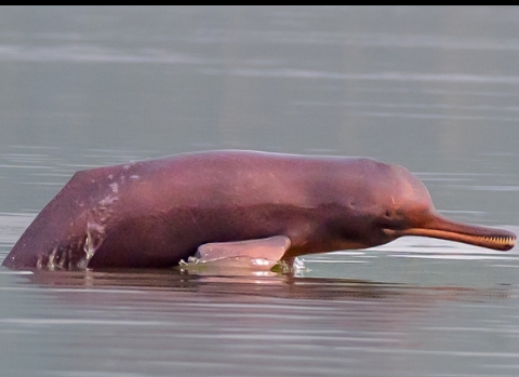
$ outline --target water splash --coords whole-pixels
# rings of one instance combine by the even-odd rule
[[[290,265],[284,261],[261,258],[254,258],[247,256],[243,256],[219,258],[199,258],[191,255],[186,261],[180,260],[179,265],[182,270],[195,272],[217,270],[220,272],[236,272],[236,270],[261,272],[261,271],[277,273],[298,272],[307,270],[302,259],[298,258],[295,259],[293,265]]]
[[[90,223],[90,221],[87,225],[87,235],[83,250],[84,250],[86,257],[86,266],[93,256],[95,252],[101,245],[106,237],[105,232],[105,226],[95,223]]]

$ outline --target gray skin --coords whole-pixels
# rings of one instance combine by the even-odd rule
[[[513,247],[517,236],[511,232],[456,223],[442,217],[435,211],[426,187],[403,167],[362,158],[305,156],[246,151],[212,151],[178,155],[173,157],[78,172],[41,212],[25,232],[2,264],[13,269],[49,268],[53,269],[110,268],[165,268],[178,265],[179,261],[195,254],[199,247],[208,244],[224,245],[229,244],[240,250],[243,240],[253,244],[269,237],[287,241],[280,258],[289,261],[300,255],[338,250],[365,248],[381,245],[406,235],[425,236],[461,242],[505,251]],[[269,251],[267,246],[264,252],[267,258]]]

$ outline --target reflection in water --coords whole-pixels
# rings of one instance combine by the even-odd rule
[[[202,275],[178,269],[169,270],[120,270],[97,272],[99,271],[53,271],[37,270],[25,276],[31,284],[41,285],[45,287],[65,287],[70,290],[83,288],[100,292],[114,290],[133,292],[148,291],[161,292],[165,294],[189,292],[225,297],[230,296],[234,298],[240,296],[276,297],[290,299],[344,300],[353,299],[391,299],[402,302],[410,301],[418,306],[438,300],[459,300],[482,299],[492,297],[507,298],[510,288],[500,287],[489,289],[478,289],[458,287],[420,287],[409,284],[376,282],[346,279],[296,277],[292,273],[278,274],[273,273],[269,276],[258,275],[253,271],[246,272],[233,270],[229,272],[221,271],[219,275],[206,272]]]
[[[177,270],[163,271],[87,271],[79,272],[37,271],[29,275],[3,270],[0,278],[12,278],[19,282],[0,291],[0,299],[4,302],[8,294],[16,295],[24,312],[6,313],[0,316],[0,334],[16,349],[24,348],[33,357],[24,363],[24,371],[40,370],[44,365],[49,376],[56,371],[56,363],[64,375],[137,375],[150,376],[179,375],[202,376],[206,375],[253,376],[282,372],[290,376],[331,376],[358,375],[403,376],[422,375],[424,365],[434,361],[433,371],[461,368],[476,370],[489,363],[498,363],[502,367],[511,367],[519,355],[515,352],[498,352],[476,342],[488,334],[472,330],[470,326],[482,326],[512,342],[517,342],[506,331],[509,319],[481,314],[481,310],[502,310],[517,293],[517,288],[504,286],[481,289],[457,287],[422,287],[409,284],[389,284],[358,280],[315,278],[299,278],[292,275],[278,275],[273,277],[239,276],[203,276],[184,274]],[[480,311],[479,318],[470,325],[465,324],[476,306]],[[20,365],[21,361],[13,352],[7,352],[10,358],[9,367]],[[463,334],[470,334],[475,343],[463,341]],[[23,305],[25,301],[38,304],[32,309]]]

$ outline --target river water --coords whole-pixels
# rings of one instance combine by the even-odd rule
[[[77,170],[204,149],[253,149],[293,153],[367,156],[404,165],[425,182],[439,211],[456,220],[519,231],[519,142],[519,8],[401,8],[290,8],[96,8],[13,7],[0,9],[0,255],[2,260],[33,218]],[[502,253],[448,242],[410,237],[378,248],[303,257],[306,268],[293,274],[256,274],[242,270],[150,271],[16,272],[0,268],[0,376],[9,376],[310,376],[516,376],[519,372],[519,250]]]

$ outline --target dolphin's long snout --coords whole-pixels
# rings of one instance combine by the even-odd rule
[[[505,251],[509,250],[514,247],[517,236],[512,232],[505,230],[465,224],[456,222],[434,213],[430,215],[430,218],[418,227],[398,231],[398,236],[412,235],[413,236],[422,236],[454,241],[484,247],[496,250]]]

